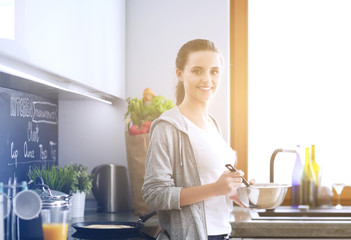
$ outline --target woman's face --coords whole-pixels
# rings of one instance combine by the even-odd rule
[[[218,86],[220,82],[222,71],[222,66],[220,57],[218,53],[213,51],[198,51],[190,54],[188,58],[187,64],[185,66],[183,71],[177,69],[177,75],[179,80],[183,82],[185,91],[185,101],[189,101],[206,102],[210,100],[215,93]]]

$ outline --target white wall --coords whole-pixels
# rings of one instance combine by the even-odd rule
[[[217,119],[221,126],[224,137],[229,139],[229,116],[228,112],[229,104],[229,34],[229,0],[130,0],[126,1],[127,21],[126,31],[127,39],[126,43],[127,48],[126,71],[127,80],[126,85],[126,97],[141,97],[144,89],[148,87],[154,90],[155,94],[164,96],[175,101],[175,87],[177,83],[175,72],[175,58],[180,47],[187,41],[197,38],[206,38],[212,40],[223,53],[227,65],[223,80],[211,106],[210,111]]]
[[[125,166],[127,166],[124,138],[124,125],[123,116],[126,110],[126,103],[122,100],[117,100],[111,105],[96,101],[59,100],[59,159],[60,165],[65,165],[71,162],[81,163],[89,167],[89,171],[99,165],[109,163]]]
[[[91,101],[65,100],[59,100],[59,143],[58,147],[59,155],[59,164],[62,166],[75,162],[88,167],[88,172],[91,172],[96,166],[104,164],[114,164],[127,167],[125,144],[124,137],[124,116],[127,106],[124,100],[117,100],[111,105],[93,100]],[[92,194],[88,194],[87,198],[94,198]]]
[[[126,97],[141,97],[144,88],[151,87],[157,95],[161,95],[174,100],[174,94],[176,82],[174,61],[178,50],[186,41],[196,38],[208,38],[215,42],[223,53],[225,59],[229,58],[229,0],[127,0],[126,49]],[[124,125],[123,116],[127,109],[127,105],[124,100],[117,100],[111,105],[93,101],[60,100],[59,105],[59,154],[60,164],[64,165],[73,161],[84,164],[91,170],[99,164],[110,163],[127,166],[124,134]],[[228,71],[226,71],[224,79],[210,110],[220,122],[225,137],[228,137],[229,125],[227,110],[229,97],[228,91]]]

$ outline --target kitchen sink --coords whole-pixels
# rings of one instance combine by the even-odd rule
[[[293,206],[280,206],[272,210],[256,209],[252,209],[249,211],[251,220],[262,220],[293,221],[351,221],[351,206],[344,206],[340,209],[338,209],[334,206],[326,206],[322,207],[310,208],[307,206],[291,207]],[[270,182],[273,183],[274,181],[274,166],[275,158],[278,153],[291,153],[296,154],[296,150],[276,149],[273,153],[270,160]]]
[[[281,206],[273,210],[250,210],[250,216],[252,220],[300,220],[313,221],[311,220],[322,221],[324,220],[329,221],[351,221],[351,206],[345,206],[341,209],[337,209],[333,206],[313,208],[309,209],[305,209],[297,208],[289,206]]]

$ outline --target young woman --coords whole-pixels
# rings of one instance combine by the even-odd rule
[[[236,193],[236,189],[241,186],[241,178],[243,172],[230,173],[225,167],[226,163],[235,164],[237,155],[223,139],[217,122],[208,112],[208,106],[218,87],[222,76],[223,68],[223,60],[220,53],[212,42],[202,39],[195,39],[184,44],[179,51],[176,60],[176,74],[179,80],[176,93],[177,106],[161,115],[158,119],[154,120],[150,132],[150,142],[146,159],[146,173],[142,191],[145,202],[153,209],[157,210],[160,224],[164,231],[159,239],[185,240],[226,239],[231,232],[230,217],[232,206],[231,200],[239,202]]]

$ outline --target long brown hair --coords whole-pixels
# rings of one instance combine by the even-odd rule
[[[215,46],[214,43],[208,40],[204,39],[195,39],[186,43],[182,46],[178,52],[176,60],[176,68],[182,71],[183,71],[186,64],[190,55],[191,54],[195,52],[204,51],[212,51],[217,52],[221,57],[222,61],[222,57],[219,51]],[[178,83],[176,87],[176,105],[180,105],[184,99],[185,95],[185,91],[183,82],[182,81],[178,81]]]

